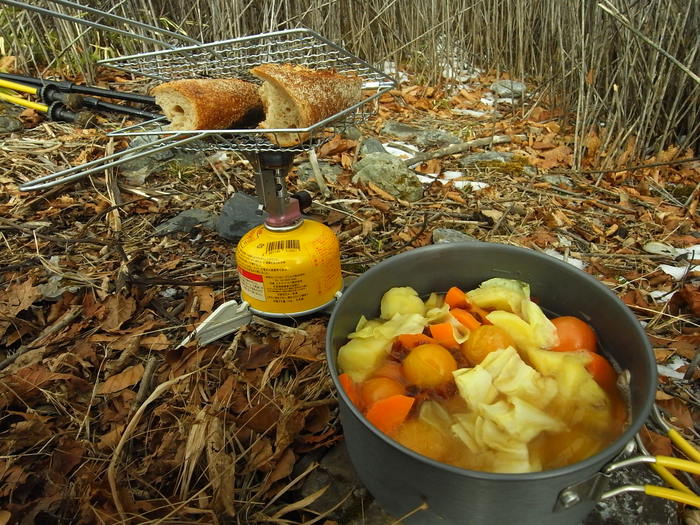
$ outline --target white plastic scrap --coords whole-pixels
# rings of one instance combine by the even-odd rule
[[[568,257],[561,254],[555,250],[550,248],[544,249],[544,253],[560,260],[566,262],[579,269],[582,270],[587,266],[582,260],[577,259],[573,257]]]
[[[489,106],[493,106],[495,104],[496,100],[495,96],[490,92],[486,92],[482,98],[481,96],[480,102],[484,104]]]
[[[700,270],[700,265],[692,265],[677,267],[669,265],[663,264],[658,267],[663,271],[663,272],[671,276],[674,280],[679,281],[683,279],[688,273]]]
[[[464,176],[463,172],[457,171],[445,171],[440,178],[438,174],[431,173],[425,174],[416,174],[421,183],[429,184],[436,180],[444,185],[451,181],[452,181],[455,188],[460,189],[470,189],[473,191],[478,191],[490,187],[488,183],[478,181],[460,180],[454,180]]]
[[[491,112],[474,110],[462,108],[454,108],[450,110],[454,114],[467,116],[475,118],[487,117],[492,115],[493,113]]]
[[[675,258],[686,255],[689,260],[700,259],[700,244],[695,245],[683,248],[676,248],[665,243],[653,241],[647,243],[643,246],[643,250],[649,253],[661,255],[666,255]],[[692,272],[700,270],[700,265],[689,265],[675,266],[667,264],[661,264],[658,268],[675,279],[674,280],[679,281],[683,279],[686,274]]]
[[[386,152],[405,160],[415,156],[405,150],[415,151],[417,154],[420,150],[416,146],[402,142],[394,141],[389,144],[382,144]],[[402,147],[395,147],[400,146]]]

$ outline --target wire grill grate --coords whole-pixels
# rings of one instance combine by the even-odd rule
[[[189,78],[238,78],[259,84],[260,80],[249,73],[250,69],[264,63],[292,63],[318,69],[333,69],[340,73],[351,73],[363,79],[363,100],[343,111],[307,128],[289,129],[284,132],[311,132],[311,138],[303,144],[285,150],[299,152],[315,147],[328,138],[332,132],[337,132],[365,121],[373,111],[365,105],[395,86],[390,77],[342,48],[310,30],[302,28],[250,36],[235,39],[183,47],[104,60],[99,63],[104,65],[161,81]],[[187,149],[197,149],[212,150],[221,148],[251,152],[276,150],[280,149],[262,135],[269,130],[247,129],[208,130],[197,131],[207,136],[202,140],[188,143]],[[180,135],[182,131],[169,131],[158,124],[150,123],[109,133],[114,136],[143,135]]]

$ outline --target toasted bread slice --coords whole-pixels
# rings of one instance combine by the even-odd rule
[[[252,68],[251,73],[264,81],[259,91],[266,117],[259,127],[269,129],[306,128],[339,112],[360,101],[362,96],[361,91],[362,80],[359,76],[340,74],[331,70],[317,70],[299,65],[289,64],[269,63]],[[310,133],[270,133],[266,135],[273,143],[283,147],[295,146],[308,140]]]
[[[257,85],[237,79],[183,79],[165,83],[155,87],[152,92],[158,104],[170,122],[169,130],[190,130],[225,129],[244,118],[249,112],[262,108]]]

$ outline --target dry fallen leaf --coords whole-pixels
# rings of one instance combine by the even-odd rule
[[[19,313],[27,309],[38,299],[42,296],[40,288],[33,286],[33,279],[28,279],[20,283],[15,283],[11,285],[6,289],[0,292],[0,337],[2,337],[12,322],[12,319]]]
[[[136,308],[136,300],[132,297],[126,297],[120,294],[114,294],[107,297],[102,304],[101,313],[102,321],[100,327],[107,331],[118,331],[123,323],[130,319]]]
[[[144,372],[144,368],[142,364],[138,364],[127,368],[122,372],[108,378],[98,387],[97,392],[99,394],[107,394],[114,393],[134,385],[139,382],[142,377]]]

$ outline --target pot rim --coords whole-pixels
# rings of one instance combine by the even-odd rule
[[[594,277],[561,260],[534,250],[513,245],[476,241],[468,241],[424,246],[384,259],[362,274],[358,279],[384,271],[385,263],[415,256],[415,251],[427,252],[469,246],[476,248],[491,247],[506,248],[516,253],[523,254],[549,264],[554,264],[586,281],[590,285],[626,308],[624,315],[630,319],[630,327],[641,332],[645,356],[654,375],[644,397],[642,409],[637,417],[617,439],[601,451],[581,461],[559,468],[527,473],[494,473],[465,469],[428,458],[409,449],[386,435],[368,422],[364,415],[360,412],[347,395],[338,380],[337,361],[337,352],[332,347],[332,326],[340,306],[351,290],[354,283],[349,286],[338,301],[330,317],[326,337],[326,355],[332,380],[340,397],[356,418],[367,428],[387,444],[397,448],[416,460],[461,476],[480,479],[486,481],[527,481],[547,479],[570,475],[582,470],[597,469],[620,453],[634,437],[649,416],[654,402],[657,379],[656,361],[651,346],[641,325],[634,315],[609,288]]]

